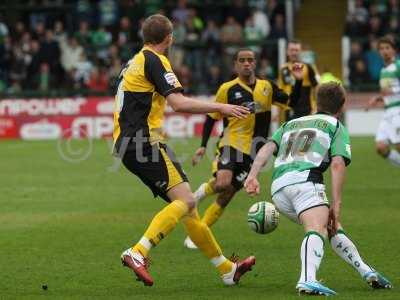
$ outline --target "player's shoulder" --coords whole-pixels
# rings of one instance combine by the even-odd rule
[[[272,80],[267,79],[263,79],[257,78],[257,86],[261,88],[262,89],[271,89],[272,87],[272,90],[274,86],[276,86],[275,82]]]
[[[346,126],[339,120],[338,119],[338,123],[337,127],[339,131],[340,130],[343,131],[343,132],[348,134],[348,130]]]
[[[229,81],[225,82],[220,85],[219,90],[227,90],[225,91],[229,90],[232,87],[238,84],[239,81],[237,77]]]
[[[309,115],[301,117],[291,120],[287,122],[288,125],[293,123],[294,122],[312,121],[317,120],[325,121],[327,123],[331,126],[335,128],[342,126],[339,120],[333,116],[326,114],[321,113],[317,113],[315,114]]]
[[[143,53],[144,59],[145,57],[146,64],[150,65],[160,64],[160,63],[165,67],[171,68],[170,67],[170,63],[167,57],[152,50],[148,48],[144,48],[138,53]]]
[[[291,66],[290,62],[285,62],[284,65],[283,63],[279,69],[281,70],[285,69],[290,68],[290,64]]]

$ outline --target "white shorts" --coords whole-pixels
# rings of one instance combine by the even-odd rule
[[[316,184],[312,182],[305,182],[287,186],[275,193],[272,197],[274,203],[279,212],[283,214],[293,221],[300,224],[299,216],[303,212],[314,207],[321,206],[330,206],[325,192],[325,186],[322,184]]]
[[[379,125],[376,135],[375,140],[377,142],[383,142],[387,144],[399,144],[400,142],[400,112],[394,113],[385,112],[385,114]]]

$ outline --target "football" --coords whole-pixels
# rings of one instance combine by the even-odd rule
[[[248,218],[247,220],[250,228],[254,231],[258,233],[263,234],[269,233],[275,230],[278,225],[279,221],[279,213],[273,204],[265,201],[261,201],[256,203],[251,206],[248,212]]]

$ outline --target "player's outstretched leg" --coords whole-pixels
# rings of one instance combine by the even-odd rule
[[[395,166],[400,167],[400,144],[396,144],[394,148],[392,150],[390,146],[387,142],[378,141],[377,143],[376,141],[376,150],[379,155],[388,160],[391,164]]]
[[[183,220],[186,232],[198,247],[218,270],[225,285],[233,285],[238,283],[242,275],[251,270],[252,267],[255,263],[255,257],[253,256],[247,257],[246,259],[233,262],[228,259],[223,255],[221,250],[211,231],[207,225],[201,221],[196,208],[191,211],[189,215],[184,217]]]
[[[214,188],[215,182],[215,178],[213,178],[209,180],[209,181],[202,184],[199,187],[193,194],[195,199],[198,205],[203,199],[204,199],[209,196],[216,194],[216,192]],[[197,247],[190,238],[191,237],[187,236],[184,241],[184,245],[186,248],[193,249],[197,249]]]
[[[206,210],[202,219],[200,220],[203,222],[210,228],[222,215],[226,206],[227,206],[233,197],[236,191],[233,187],[226,191],[218,194],[216,201],[212,202]],[[184,246],[190,249],[197,249],[196,244],[191,240],[189,236],[184,240]]]
[[[214,201],[206,210],[202,220],[208,227],[211,227],[220,217],[223,213],[224,209],[218,202],[219,201]],[[190,249],[198,249],[198,248],[194,242],[193,242],[189,236],[187,236],[184,241],[184,246]]]
[[[336,235],[330,237],[330,243],[335,253],[339,256],[356,270],[360,275],[371,287],[376,289],[383,288],[392,288],[390,281],[363,261],[354,243],[348,238],[343,229],[339,229]]]
[[[301,274],[296,287],[299,293],[303,293],[313,295],[323,295],[328,296],[337,294],[336,292],[323,285],[317,281],[316,276],[318,270],[324,254],[324,245],[325,241],[324,236],[328,235],[326,229],[328,217],[328,208],[325,206],[320,206],[306,210],[300,214],[300,221],[304,226],[306,233],[302,243],[300,252],[301,258]]]
[[[148,269],[147,258],[150,249],[155,246],[174,229],[181,218],[189,212],[189,206],[185,201],[179,200],[173,201],[158,213],[153,219],[143,236],[136,245],[122,253],[121,258],[123,265],[129,267],[136,275],[138,280],[143,282],[147,286],[153,285],[153,280],[147,270]]]

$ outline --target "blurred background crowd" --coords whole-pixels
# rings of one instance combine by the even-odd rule
[[[391,35],[398,44],[399,41],[400,27],[400,4],[398,0],[385,0],[371,1],[355,0],[355,11],[348,14],[344,34],[351,38],[350,57],[348,64],[350,72],[349,77],[350,83],[353,90],[377,89],[380,71],[383,65],[383,61],[379,55],[377,47],[377,40],[384,35]]]
[[[112,94],[120,71],[124,65],[141,47],[141,24],[148,15],[155,13],[165,14],[173,21],[175,43],[170,52],[170,60],[187,93],[192,94],[212,94],[220,84],[232,77],[232,55],[240,47],[251,47],[259,57],[257,76],[261,78],[277,79],[278,53],[277,42],[279,38],[288,38],[285,11],[285,0],[97,0],[3,0],[0,4],[0,94],[7,95],[25,94],[64,95],[103,93]],[[389,33],[399,42],[400,26],[400,0],[354,0],[355,9],[348,13],[343,35],[350,37],[349,80],[351,90],[377,90],[380,70],[384,64],[377,50],[377,39]]]
[[[259,57],[258,77],[276,79],[277,59],[277,51],[276,42],[278,38],[287,38],[284,1],[272,0],[223,0],[219,1],[203,0],[194,1],[180,0],[176,1],[162,0],[101,0],[97,1],[83,0],[74,1],[52,0],[3,1],[0,8],[0,94],[17,94],[22,91],[39,91],[50,95],[65,91],[72,94],[79,92],[110,93],[115,86],[119,73],[123,66],[142,46],[140,28],[145,17],[154,13],[166,14],[174,22],[174,35],[175,43],[169,57],[174,69],[187,92],[193,94],[210,94],[215,92],[217,87],[232,76],[232,56],[238,47],[248,46],[255,50]]]

